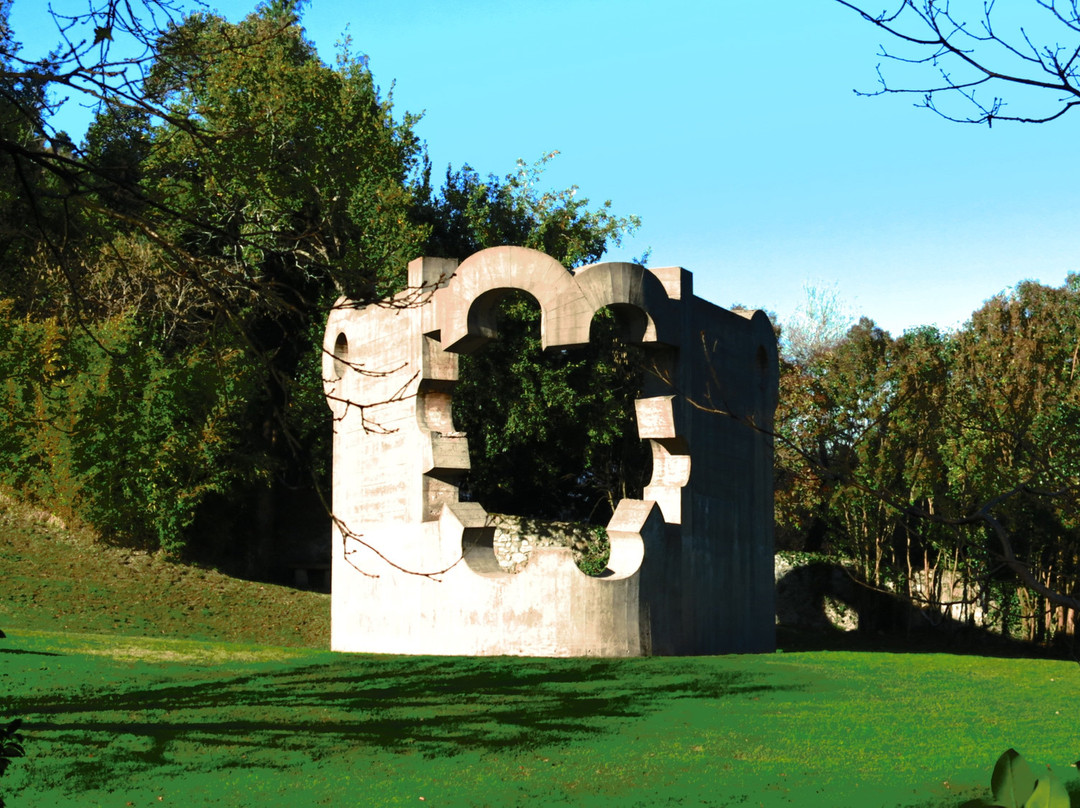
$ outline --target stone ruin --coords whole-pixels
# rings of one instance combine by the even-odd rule
[[[329,316],[324,344],[323,385],[334,420],[333,466],[332,647],[336,651],[455,655],[612,656],[709,654],[770,651],[775,648],[772,425],[779,383],[776,337],[765,313],[726,310],[694,296],[691,273],[679,267],[648,269],[629,263],[599,263],[570,272],[548,255],[524,248],[500,247],[481,251],[463,262],[423,257],[408,264],[408,289],[390,299],[362,307],[340,299]],[[642,500],[622,499],[607,526],[611,548],[608,569],[590,578],[575,565],[569,545],[535,543],[523,568],[509,571],[496,555],[496,521],[476,502],[459,502],[458,484],[470,468],[467,435],[455,430],[450,414],[459,354],[478,350],[497,335],[495,315],[500,299],[514,289],[526,291],[540,304],[542,345],[554,349],[588,344],[593,316],[604,307],[612,312],[624,338],[647,348],[651,369],[636,408],[638,434],[651,445],[652,477]]]

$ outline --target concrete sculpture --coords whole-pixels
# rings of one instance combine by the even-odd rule
[[[570,272],[549,256],[525,248],[501,247],[482,251],[461,262],[423,257],[409,264],[409,289],[389,300],[359,308],[341,299],[329,316],[324,345],[323,386],[334,417],[332,615],[333,650],[420,654],[575,656],[579,655],[710,654],[774,649],[772,427],[778,380],[776,339],[763,312],[731,312],[693,296],[691,273],[681,268],[646,269],[630,263],[600,263]],[[473,352],[497,336],[494,314],[501,297],[514,288],[531,294],[541,305],[544,348],[587,344],[594,313],[609,307],[625,337],[647,346],[656,368],[636,405],[639,436],[650,443],[654,470],[643,500],[622,500],[607,527],[612,549],[608,568],[602,577],[588,577],[576,567],[568,547],[535,547],[526,568],[515,574],[501,568],[493,550],[493,523],[479,503],[459,502],[457,484],[470,467],[466,434],[455,431],[450,414],[459,354]]]

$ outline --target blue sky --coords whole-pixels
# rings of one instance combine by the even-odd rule
[[[546,174],[552,188],[576,184],[595,203],[611,198],[615,212],[642,216],[642,230],[605,257],[627,261],[651,247],[653,266],[680,264],[694,272],[696,294],[724,306],[737,303],[770,309],[786,320],[805,298],[804,286],[835,290],[852,314],[868,316],[895,334],[921,324],[955,327],[987,298],[1028,277],[1059,286],[1069,271],[1080,271],[1076,162],[1066,149],[1077,142],[1077,114],[1048,125],[978,127],[952,124],[914,106],[912,97],[859,98],[851,90],[874,88],[881,35],[832,0],[666,0],[552,0],[524,3],[488,0],[397,0],[393,2],[311,0],[304,14],[305,28],[327,62],[346,28],[384,90],[393,83],[396,109],[425,114],[417,131],[427,142],[436,175],[467,162],[483,174],[512,172],[517,157],[532,162],[551,150],[560,152]],[[15,33],[32,53],[47,22],[38,0],[14,0]],[[255,3],[221,0],[210,4],[235,21]],[[86,5],[58,0],[56,8]]]

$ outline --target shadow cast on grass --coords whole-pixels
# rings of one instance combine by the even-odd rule
[[[53,657],[62,656],[58,652],[38,651],[14,648],[0,648],[0,655],[6,654],[21,655],[43,656],[48,657]]]
[[[57,698],[45,697],[14,699],[10,707],[26,718],[25,729],[31,733],[46,733],[56,741],[100,747],[118,735],[141,737],[139,759],[159,765],[174,742],[232,749],[302,750],[315,756],[362,745],[377,750],[445,757],[467,751],[511,751],[578,741],[612,730],[612,723],[637,718],[679,699],[715,700],[754,697],[784,685],[767,684],[717,666],[670,660],[573,660],[345,657],[342,661],[207,681],[203,670],[200,680]]]

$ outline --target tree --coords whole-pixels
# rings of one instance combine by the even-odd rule
[[[306,39],[291,3],[268,6],[235,25],[207,13],[192,15],[163,33],[146,80],[146,91],[169,115],[146,130],[147,154],[139,165],[142,214],[159,238],[148,242],[163,273],[178,278],[164,309],[182,320],[176,330],[179,343],[200,344],[223,327],[261,370],[264,390],[233,416],[250,426],[243,455],[257,459],[265,475],[247,492],[233,490],[229,500],[249,521],[248,564],[254,572],[266,568],[276,535],[297,529],[282,513],[317,515],[328,459],[327,428],[318,371],[324,312],[341,293],[361,302],[375,300],[403,286],[406,262],[421,251],[427,228],[415,221],[414,183],[420,179],[420,145],[412,133],[413,118],[394,121],[391,100],[380,96],[364,60],[343,49],[334,68],[324,64]],[[134,137],[121,129],[125,141],[138,141],[144,124],[136,117]]]
[[[1021,580],[1028,614],[1045,613],[1048,602],[1056,605],[1062,625],[1072,618],[1062,609],[1077,610],[1076,593],[1080,591],[1080,461],[1080,378],[1076,346],[1080,343],[1080,289],[1073,275],[1062,288],[1053,288],[1029,281],[988,301],[957,336],[944,448],[950,484],[957,502],[965,504],[964,514],[976,515],[996,564]],[[1045,638],[1049,625],[1030,622],[1033,638]]]
[[[318,372],[324,310],[342,292],[359,301],[374,300],[404,284],[406,262],[420,252],[428,230],[415,216],[421,152],[409,116],[395,120],[390,99],[381,97],[363,58],[343,49],[336,67],[324,65],[302,33],[295,2],[270,3],[236,25],[204,12],[133,30],[147,50],[113,86],[94,85],[101,107],[84,145],[59,154],[46,133],[38,153],[9,139],[0,145],[15,173],[50,185],[45,195],[27,181],[12,196],[19,234],[27,244],[6,268],[0,290],[19,315],[42,319],[57,314],[62,327],[85,334],[103,350],[83,372],[65,377],[65,384],[88,384],[91,367],[125,395],[86,398],[73,438],[89,468],[69,500],[106,533],[182,549],[190,536],[221,535],[221,526],[234,527],[233,543],[246,546],[250,572],[265,574],[275,532],[289,530],[278,510],[318,512],[317,485],[328,455],[327,425]],[[144,467],[160,468],[180,509],[148,532],[124,515],[124,502],[145,502],[152,475]],[[55,78],[56,61],[44,66],[22,61],[0,79],[71,83],[71,76]],[[160,384],[137,383],[122,366],[135,350],[145,350]],[[48,106],[36,118],[24,104],[13,118],[23,129],[48,132]],[[166,392],[189,371],[209,383],[195,385],[185,401]],[[70,43],[62,56],[83,77],[85,47]],[[155,455],[162,431],[176,431],[172,456]],[[79,341],[69,335],[58,342],[66,364]],[[188,462],[216,465],[211,486]],[[54,203],[63,220],[53,229],[41,212]],[[38,423],[20,407],[29,399],[18,395],[18,424]],[[131,24],[132,5],[109,7]],[[51,380],[40,374],[29,387],[45,392]]]
[[[878,66],[879,90],[861,95],[896,93],[922,95],[921,105],[952,121],[992,125],[996,121],[1043,123],[1057,119],[1080,103],[1080,8],[1075,0],[1029,0],[1030,17],[1021,18],[1015,4],[952,2],[948,0],[901,0],[892,11],[868,12],[864,3],[836,0],[891,37],[898,50],[883,47],[880,55],[896,66],[914,66],[913,86],[894,86]],[[937,75],[929,80],[920,77],[927,66]]]
[[[858,575],[870,585],[900,594],[932,613],[972,616],[976,604],[1008,632],[1019,618],[1029,639],[1047,639],[1057,631],[1073,632],[1080,587],[1080,439],[1080,375],[1076,371],[1080,323],[1080,285],[1072,275],[1061,289],[1027,281],[987,302],[958,333],[944,335],[929,327],[910,331],[894,340],[864,319],[837,344],[799,361],[785,360],[777,422],[777,517],[782,536],[810,536],[818,541],[807,549],[829,549],[853,560]]]
[[[13,253],[11,243],[0,257],[5,260],[5,271],[0,283],[0,294],[14,298],[26,312],[70,304],[80,309],[85,299],[82,281],[88,276],[78,242],[84,233],[88,208],[109,215],[110,208],[99,204],[103,195],[115,194],[119,177],[107,170],[101,173],[67,135],[53,126],[54,115],[63,103],[95,104],[100,112],[124,110],[147,117],[161,116],[165,112],[143,93],[142,82],[153,56],[155,45],[167,25],[180,17],[178,7],[168,0],[103,0],[89,4],[87,12],[68,16],[49,9],[48,17],[55,26],[57,46],[48,54],[24,54],[9,24],[10,0],[0,3],[0,156],[6,173],[4,187],[17,201],[5,222],[17,223],[15,242],[20,251]],[[129,230],[140,228],[139,218],[128,216],[114,224]],[[133,56],[122,58],[113,57],[114,41]],[[136,184],[126,183],[126,191],[138,195]]]
[[[543,191],[545,166],[560,154],[553,150],[531,165],[519,158],[515,171],[502,178],[492,175],[484,179],[468,165],[457,171],[448,168],[444,185],[436,196],[427,182],[420,218],[432,228],[427,246],[428,254],[462,258],[487,247],[513,244],[545,252],[570,268],[598,262],[610,245],[618,246],[623,236],[631,234],[641,226],[637,216],[618,217],[612,214],[610,199],[592,211],[589,199],[580,195],[577,185],[558,191]],[[647,262],[647,254],[638,261]]]
[[[805,298],[795,311],[792,317],[784,323],[780,336],[781,349],[786,357],[797,362],[805,362],[837,345],[854,324],[856,319],[840,297],[838,288],[834,285],[825,287],[803,284]]]
[[[20,75],[11,66],[20,48],[8,23],[11,0],[3,0],[0,4],[0,263],[6,270],[0,277],[0,295],[33,299],[36,292],[28,266],[43,243],[58,246],[62,232],[63,206],[57,202],[59,183],[39,164],[52,156],[42,129],[42,115],[47,108],[45,92],[41,85]]]
[[[575,265],[599,258],[608,242],[637,222],[610,215],[609,204],[594,210],[575,191],[543,192],[539,165],[484,182],[468,168],[449,173],[445,189],[433,192],[411,116],[395,117],[391,98],[379,92],[365,60],[344,46],[334,67],[321,62],[300,26],[298,2],[271,2],[235,25],[210,12],[183,16],[168,3],[145,0],[141,5],[103,1],[83,16],[58,19],[63,46],[43,63],[21,60],[13,43],[4,47],[6,87],[73,87],[101,104],[85,141],[74,147],[49,128],[53,106],[15,106],[12,119],[26,136],[0,141],[14,176],[30,177],[6,198],[19,225],[0,282],[0,307],[13,314],[0,332],[0,366],[14,371],[0,388],[0,451],[10,462],[2,480],[78,514],[110,537],[198,555],[259,575],[269,575],[277,537],[309,536],[322,545],[329,517],[324,496],[329,457],[329,428],[319,374],[323,313],[340,293],[366,304],[402,287],[408,260],[422,253],[465,257],[488,244],[525,242]],[[141,56],[110,65],[111,35],[144,44]],[[93,31],[93,42],[74,36],[80,28]]]
[[[498,339],[478,354],[460,357],[460,382],[454,397],[454,424],[469,435],[471,469],[463,494],[482,502],[489,510],[527,516],[604,523],[622,497],[641,495],[649,460],[635,429],[634,402],[640,392],[642,368],[635,350],[616,339],[613,320],[600,314],[594,323],[592,344],[583,349],[542,351],[539,332],[540,314],[535,302],[522,293],[503,300]],[[610,201],[593,210],[575,186],[555,193],[542,190],[544,166],[558,153],[550,153],[531,166],[519,160],[516,171],[501,179],[491,175],[485,180],[467,166],[456,172],[449,171],[439,195],[430,195],[422,211],[432,230],[427,253],[462,259],[485,247],[514,244],[542,250],[571,268],[599,261],[608,246],[639,226],[638,218],[613,216]]]
[[[24,58],[10,35],[0,42],[0,98],[9,102],[13,131],[0,130],[0,148],[20,175],[46,174],[65,218],[63,232],[83,234],[87,210],[104,229],[136,234],[155,247],[154,268],[148,268],[144,250],[113,250],[118,266],[167,276],[190,312],[198,309],[191,296],[223,303],[243,297],[283,310],[295,305],[296,288],[285,289],[271,276],[236,271],[236,263],[297,264],[291,288],[313,276],[355,265],[352,294],[370,299],[386,290],[364,274],[392,248],[394,265],[411,255],[423,240],[422,229],[399,243],[394,240],[412,224],[403,213],[411,205],[399,175],[412,173],[420,146],[411,134],[412,118],[392,121],[390,98],[379,98],[364,59],[344,51],[336,71],[321,64],[299,26],[300,0],[274,0],[235,26],[212,14],[180,15],[180,6],[167,0],[133,3],[99,0],[84,14],[67,17],[51,11],[61,45],[43,59]],[[83,249],[52,246],[50,259],[60,280],[49,291],[62,292],[72,308],[94,301],[85,266],[100,242]],[[96,104],[98,117],[85,145],[76,146],[50,123],[58,103],[45,101],[59,90]],[[23,182],[24,203],[38,215],[21,218],[50,238],[37,208],[43,196]],[[114,59],[114,40],[135,56]],[[249,178],[235,168],[245,159],[253,170]],[[370,168],[363,194],[355,183]],[[352,138],[334,139],[337,131],[350,132]],[[276,169],[295,161],[292,172]],[[267,73],[254,67],[265,61]]]
[[[878,489],[895,490],[898,470],[892,440],[892,414],[897,403],[893,381],[895,340],[864,317],[840,339],[830,340],[813,351],[785,359],[782,374],[782,397],[776,424],[782,436],[777,452],[778,482],[778,523],[789,532],[792,527],[817,535],[809,549],[819,549],[826,536],[831,549],[853,559],[866,579],[876,587],[894,575],[893,538],[900,515],[872,493]]]

